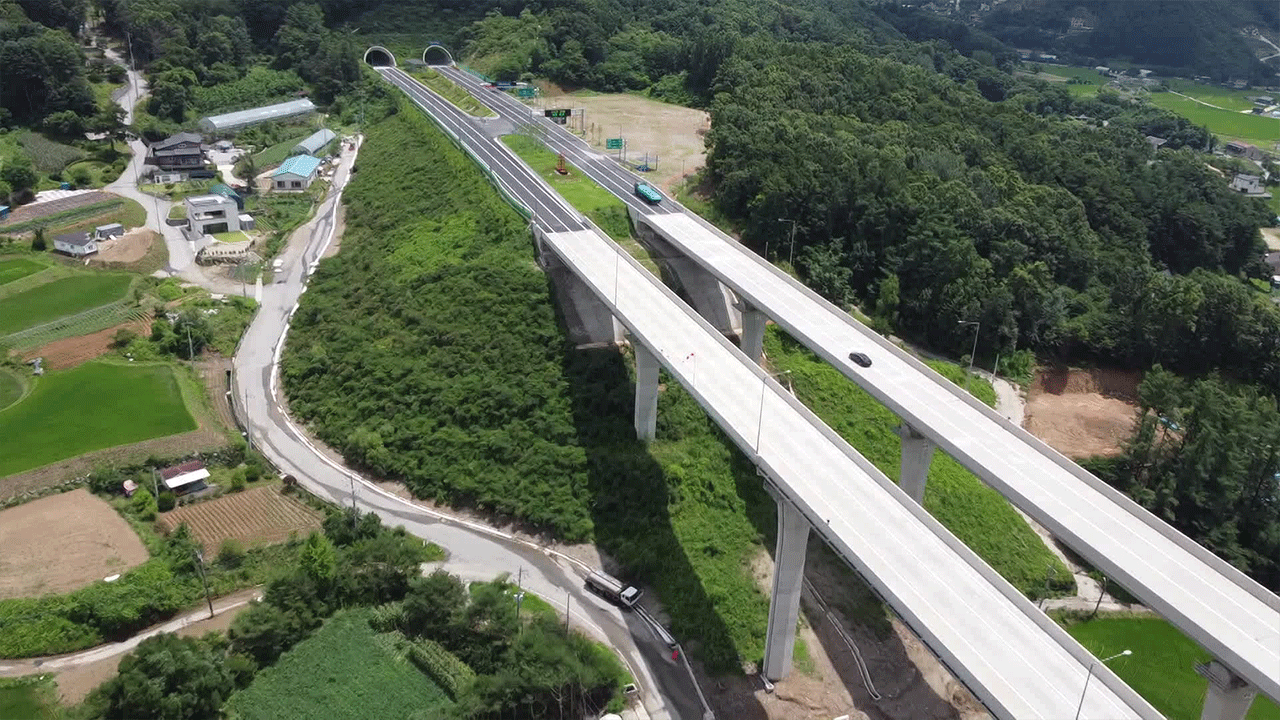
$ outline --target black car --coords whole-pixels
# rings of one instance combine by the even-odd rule
[[[863,368],[870,367],[872,363],[871,359],[866,354],[858,352],[851,352],[848,357],[853,362]]]

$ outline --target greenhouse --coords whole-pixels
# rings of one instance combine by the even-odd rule
[[[316,106],[307,98],[297,100],[204,118],[199,121],[200,128],[206,132],[214,132],[232,130],[263,122],[283,120],[316,112]]]

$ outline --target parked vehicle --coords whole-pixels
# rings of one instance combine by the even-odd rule
[[[640,589],[624,584],[615,578],[599,571],[594,571],[586,578],[586,587],[614,603],[627,608],[633,608],[644,592]]]
[[[654,187],[643,181],[635,182],[634,190],[636,195],[650,204],[658,204],[663,200],[663,196]]]

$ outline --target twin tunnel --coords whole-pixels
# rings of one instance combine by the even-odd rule
[[[374,45],[366,50],[363,57],[364,62],[375,67],[397,67],[397,61],[393,53],[384,46]],[[433,43],[425,48],[422,54],[422,63],[429,65],[452,65],[454,61],[449,51],[442,45]]]

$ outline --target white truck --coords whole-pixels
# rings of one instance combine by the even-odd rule
[[[626,608],[633,608],[644,592],[633,586],[627,585],[609,575],[599,571],[591,571],[586,580],[586,587],[614,603]]]

